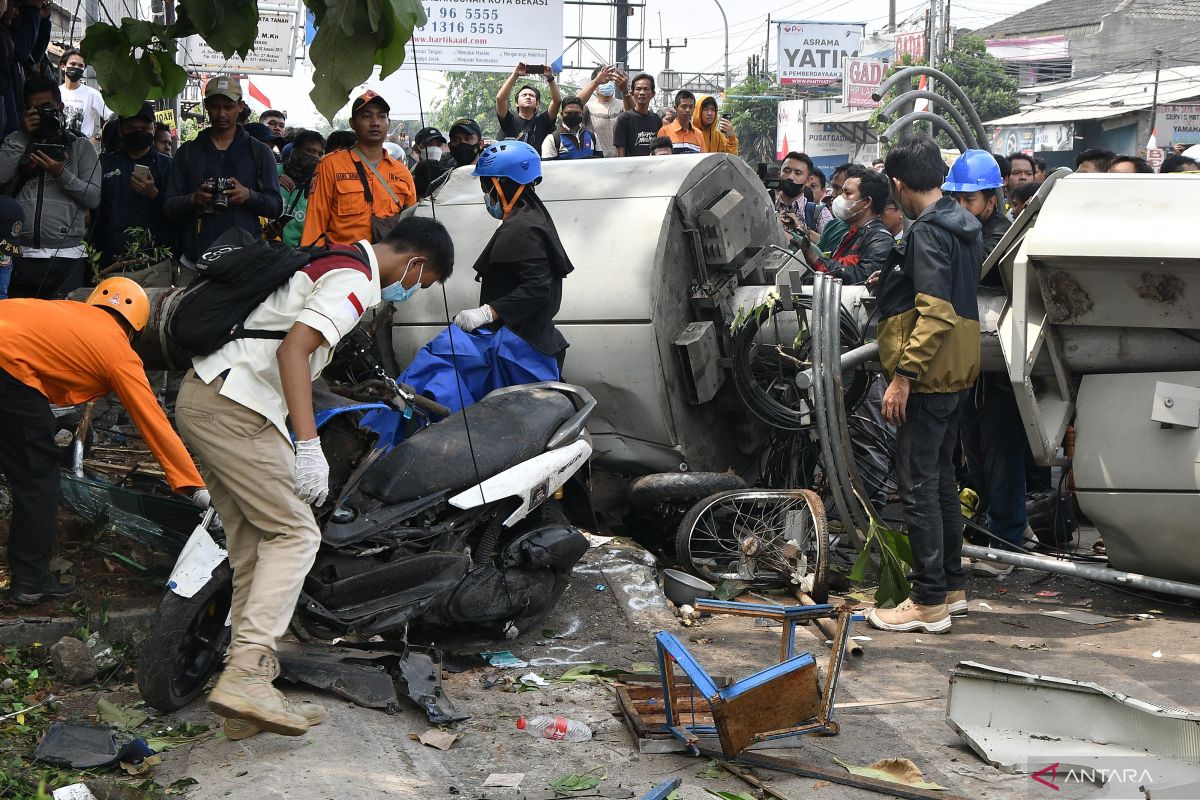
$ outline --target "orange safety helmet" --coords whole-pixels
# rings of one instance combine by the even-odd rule
[[[136,332],[145,328],[150,316],[150,304],[144,289],[131,279],[123,277],[112,277],[104,280],[94,289],[85,302],[90,305],[108,308],[121,315],[132,327]]]

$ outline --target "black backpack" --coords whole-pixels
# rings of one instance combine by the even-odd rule
[[[277,289],[287,283],[295,273],[317,260],[332,256],[351,257],[369,268],[369,262],[357,247],[347,250],[316,246],[293,248],[278,242],[269,242],[255,237],[243,229],[235,227],[221,235],[198,259],[196,265],[199,277],[180,294],[165,325],[166,334],[171,343],[193,356],[206,355],[239,338],[283,339],[288,331],[251,330],[244,327],[244,323],[251,313]]]

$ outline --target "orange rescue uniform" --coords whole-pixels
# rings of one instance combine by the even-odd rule
[[[150,387],[141,360],[132,349],[124,329],[106,309],[72,301],[51,301],[28,299],[0,300],[0,367],[12,377],[43,394],[50,403],[63,406],[76,405],[115,392],[165,471],[170,487],[177,492],[205,486],[184,445],[172,427]]]
[[[364,185],[355,162],[361,162],[361,156],[356,149],[335,151],[323,157],[316,170],[313,188],[309,195],[301,243],[307,245],[315,243],[324,232],[332,243],[352,245],[359,241],[372,239],[371,218],[391,216],[416,203],[417,195],[412,175],[404,164],[384,153],[375,170],[386,179],[399,205],[389,195],[366,162],[361,164],[362,173],[366,178],[372,197],[372,204],[366,203]]]

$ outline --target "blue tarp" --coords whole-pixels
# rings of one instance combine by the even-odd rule
[[[452,324],[422,348],[398,380],[413,387],[416,391],[456,411],[474,403],[496,388],[560,379],[556,359],[539,351],[507,327],[502,327],[497,331],[480,329],[468,334]]]

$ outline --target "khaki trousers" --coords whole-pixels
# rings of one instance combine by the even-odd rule
[[[294,450],[292,445],[266,417],[218,394],[224,380],[219,377],[207,386],[190,370],[180,389],[176,406],[176,420],[181,436],[202,462],[201,470],[214,505],[223,522],[233,574],[232,617],[232,639],[227,658],[252,645],[276,650],[278,639],[286,632],[305,578],[313,564],[321,536],[310,507],[295,495]]]

